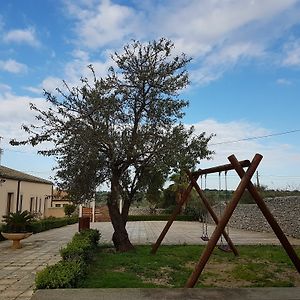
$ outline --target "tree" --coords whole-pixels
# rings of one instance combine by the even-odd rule
[[[64,207],[64,211],[65,215],[69,217],[75,212],[76,208],[76,206],[72,204],[66,204]]]
[[[57,159],[57,178],[60,182],[60,186],[80,202],[93,197],[97,186],[105,181],[110,183],[108,206],[114,232],[112,239],[117,251],[126,251],[133,248],[125,228],[130,205],[147,186],[147,175],[149,170],[155,170],[167,175],[172,169],[189,168],[213,153],[207,149],[207,144],[211,137],[203,133],[196,135],[193,128],[186,128],[180,121],[184,114],[183,110],[189,103],[179,98],[179,91],[186,87],[189,82],[186,66],[191,60],[184,55],[172,55],[173,42],[163,39],[143,44],[137,40],[125,46],[122,53],[113,53],[112,58],[115,67],[110,67],[106,77],[98,79],[91,65],[92,80],[81,78],[81,86],[70,88],[66,83],[66,91],[58,90],[58,97],[49,91],[44,93],[51,106],[48,110],[42,110],[31,104],[31,108],[37,112],[37,117],[42,125],[22,126],[30,137],[25,141],[11,141],[12,144],[28,144],[35,145],[49,140],[55,145],[54,149],[39,152],[45,155],[54,155]],[[121,196],[124,204],[120,214],[118,202]]]

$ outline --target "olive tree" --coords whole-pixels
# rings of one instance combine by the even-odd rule
[[[58,95],[45,90],[45,98],[51,105],[48,110],[41,110],[36,105],[31,105],[42,125],[22,126],[30,134],[26,141],[11,141],[12,144],[37,144],[48,141],[55,145],[52,150],[39,151],[45,155],[54,155],[57,160],[57,177],[61,187],[68,191],[79,203],[92,198],[98,185],[104,182],[108,182],[110,189],[107,203],[114,231],[112,239],[117,251],[126,251],[133,248],[126,230],[126,224],[130,205],[136,198],[140,191],[147,189],[147,178],[149,171],[167,174],[173,170],[192,167],[202,159],[213,154],[207,149],[207,144],[211,137],[203,133],[196,135],[192,126],[188,128],[180,122],[184,114],[183,109],[188,105],[188,101],[181,99],[178,93],[189,84],[188,73],[186,68],[191,59],[184,54],[177,55],[173,53],[174,46],[171,41],[164,38],[146,43],[135,41],[124,46],[122,52],[112,54],[112,64],[105,77],[98,78],[90,65],[92,79],[82,78],[79,86],[70,88],[67,84],[65,90],[59,90]],[[123,210],[119,212],[119,201],[122,196]]]

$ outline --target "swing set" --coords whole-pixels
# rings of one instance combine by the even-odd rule
[[[300,273],[300,260],[295,251],[275,219],[269,210],[264,201],[251,181],[251,179],[255,172],[259,164],[262,159],[262,155],[256,154],[251,162],[248,160],[238,161],[234,155],[228,157],[230,164],[214,167],[193,172],[187,171],[190,183],[183,194],[181,199],[175,208],[168,221],[161,233],[156,242],[152,247],[151,253],[155,254],[176,217],[180,212],[182,207],[187,201],[189,195],[194,187],[203,203],[216,225],[215,230],[209,239],[206,226],[206,232],[201,239],[205,238],[207,244],[185,286],[185,287],[190,288],[194,287],[219,240],[221,236],[221,243],[218,248],[227,252],[233,252],[235,256],[239,255],[237,250],[226,231],[226,227],[238,203],[246,188],[250,193],[282,245],[298,272]],[[241,180],[220,218],[216,214],[209,203],[202,189],[197,182],[200,176],[215,173],[219,173],[219,196],[221,188],[221,172],[225,172],[225,188],[227,194],[227,179],[226,175],[228,170],[235,170],[239,176]],[[228,244],[223,245],[222,235]],[[245,166],[248,168],[246,172],[244,170]]]

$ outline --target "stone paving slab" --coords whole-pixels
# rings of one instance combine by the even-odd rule
[[[54,264],[60,260],[59,250],[70,241],[78,229],[78,224],[74,224],[65,227],[51,230],[33,235],[22,241],[24,247],[20,249],[10,249],[11,241],[0,241],[0,300],[29,300],[33,294],[35,274],[46,266]],[[198,222],[177,222],[175,221],[167,234],[165,239],[162,244],[206,244],[201,240],[202,230],[202,224]],[[128,222],[127,228],[130,239],[133,244],[151,244],[155,242],[166,223],[166,221],[140,222]],[[274,234],[253,232],[241,230],[230,229],[230,235],[234,243],[238,245],[245,244],[280,244]],[[97,228],[101,233],[101,243],[111,243],[113,229],[110,222],[103,222],[101,223],[92,223],[90,228]],[[300,245],[300,239],[295,239],[289,238],[292,245]],[[209,225],[208,230],[210,235],[213,231],[215,226]]]
[[[33,295],[32,300],[87,300],[118,300],[122,297],[122,300],[181,300],[187,299],[202,300],[279,300],[300,300],[300,288],[250,288],[228,289],[148,289],[134,289],[131,288],[127,289],[80,289],[46,290],[39,290]]]

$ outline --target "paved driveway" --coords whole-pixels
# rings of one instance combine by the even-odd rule
[[[24,247],[20,249],[14,250],[10,248],[11,241],[6,241],[0,242],[0,300],[10,300],[14,299],[23,300],[29,300],[33,294],[34,284],[34,280],[36,272],[42,269],[48,264],[53,264],[60,260],[59,249],[70,241],[78,228],[78,223],[61,228],[48,231],[33,235],[22,242]],[[202,234],[202,225],[197,222],[174,222],[162,244],[205,244],[200,238]],[[129,222],[127,227],[130,239],[134,244],[151,244],[155,242],[166,222],[160,221],[156,222]],[[275,236],[269,233],[261,233],[230,229],[230,236],[235,244],[280,244]],[[113,230],[111,223],[93,223],[90,227],[99,229],[102,235],[101,240],[102,243],[111,243],[111,238]],[[294,245],[300,245],[300,239],[292,239],[291,237],[290,242]],[[214,226],[208,226],[209,235],[213,230]]]

